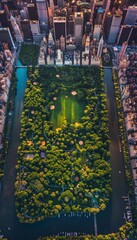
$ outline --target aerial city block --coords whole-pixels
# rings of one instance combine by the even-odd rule
[[[137,0],[0,0],[0,7],[0,239],[7,240],[69,240],[137,240]]]

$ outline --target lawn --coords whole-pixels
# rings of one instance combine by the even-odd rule
[[[72,95],[73,93],[68,92],[64,92],[60,94],[60,95],[56,100],[56,97],[54,97],[54,103],[55,109],[51,110],[52,111],[51,118],[51,122],[53,123],[53,127],[54,129],[59,128],[63,125],[64,121],[68,122],[69,123],[78,123],[81,118],[83,114],[84,107],[84,103],[79,103],[77,100],[76,96]]]

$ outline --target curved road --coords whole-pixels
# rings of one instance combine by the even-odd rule
[[[17,93],[15,105],[13,125],[11,135],[11,141],[9,151],[7,158],[7,162],[5,166],[5,174],[2,185],[3,186],[2,193],[0,199],[0,234],[3,234],[11,240],[32,240],[36,239],[39,235],[49,235],[56,234],[60,232],[77,232],[94,233],[93,216],[71,217],[70,215],[67,217],[59,216],[61,217],[50,218],[38,223],[30,224],[23,224],[19,223],[17,219],[15,214],[14,199],[14,186],[16,173],[15,168],[17,156],[17,148],[19,144],[20,121],[21,113],[23,109],[23,102],[27,76],[26,75],[27,68],[21,68],[17,70],[18,83],[17,86]],[[124,221],[123,216],[125,208],[124,202],[122,198],[123,195],[127,194],[126,187],[124,170],[124,166],[121,153],[119,147],[119,139],[117,122],[117,118],[112,78],[111,69],[105,69],[105,74],[104,78],[107,97],[107,103],[109,111],[110,127],[110,132],[111,144],[110,149],[111,155],[112,177],[112,186],[113,190],[110,202],[106,210],[98,215],[97,216],[98,233],[107,233],[117,231]],[[119,169],[122,172],[119,175]]]

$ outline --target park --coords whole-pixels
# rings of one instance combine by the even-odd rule
[[[103,75],[103,70],[99,68],[71,67],[68,66],[64,67],[35,68],[31,67],[28,70],[29,79],[26,88],[24,104],[24,110],[22,114],[21,122],[20,145],[18,149],[18,153],[16,187],[16,203],[17,215],[21,222],[33,222],[41,220],[48,216],[54,216],[58,214],[72,211],[77,212],[82,212],[97,213],[105,209],[108,201],[111,190],[111,170],[109,160],[110,156],[109,151],[109,139],[108,120],[106,104],[106,96],[104,92]]]

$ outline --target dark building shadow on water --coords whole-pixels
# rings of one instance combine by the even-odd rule
[[[59,235],[71,234],[72,236],[76,234],[85,234],[83,233],[90,234],[94,234],[94,227],[93,216],[87,217],[82,216],[68,217],[60,215],[60,217],[58,217],[48,218],[43,221],[31,224],[20,224],[16,218],[14,235],[12,240],[34,240],[38,238],[40,236],[47,236],[56,235],[61,234]]]

